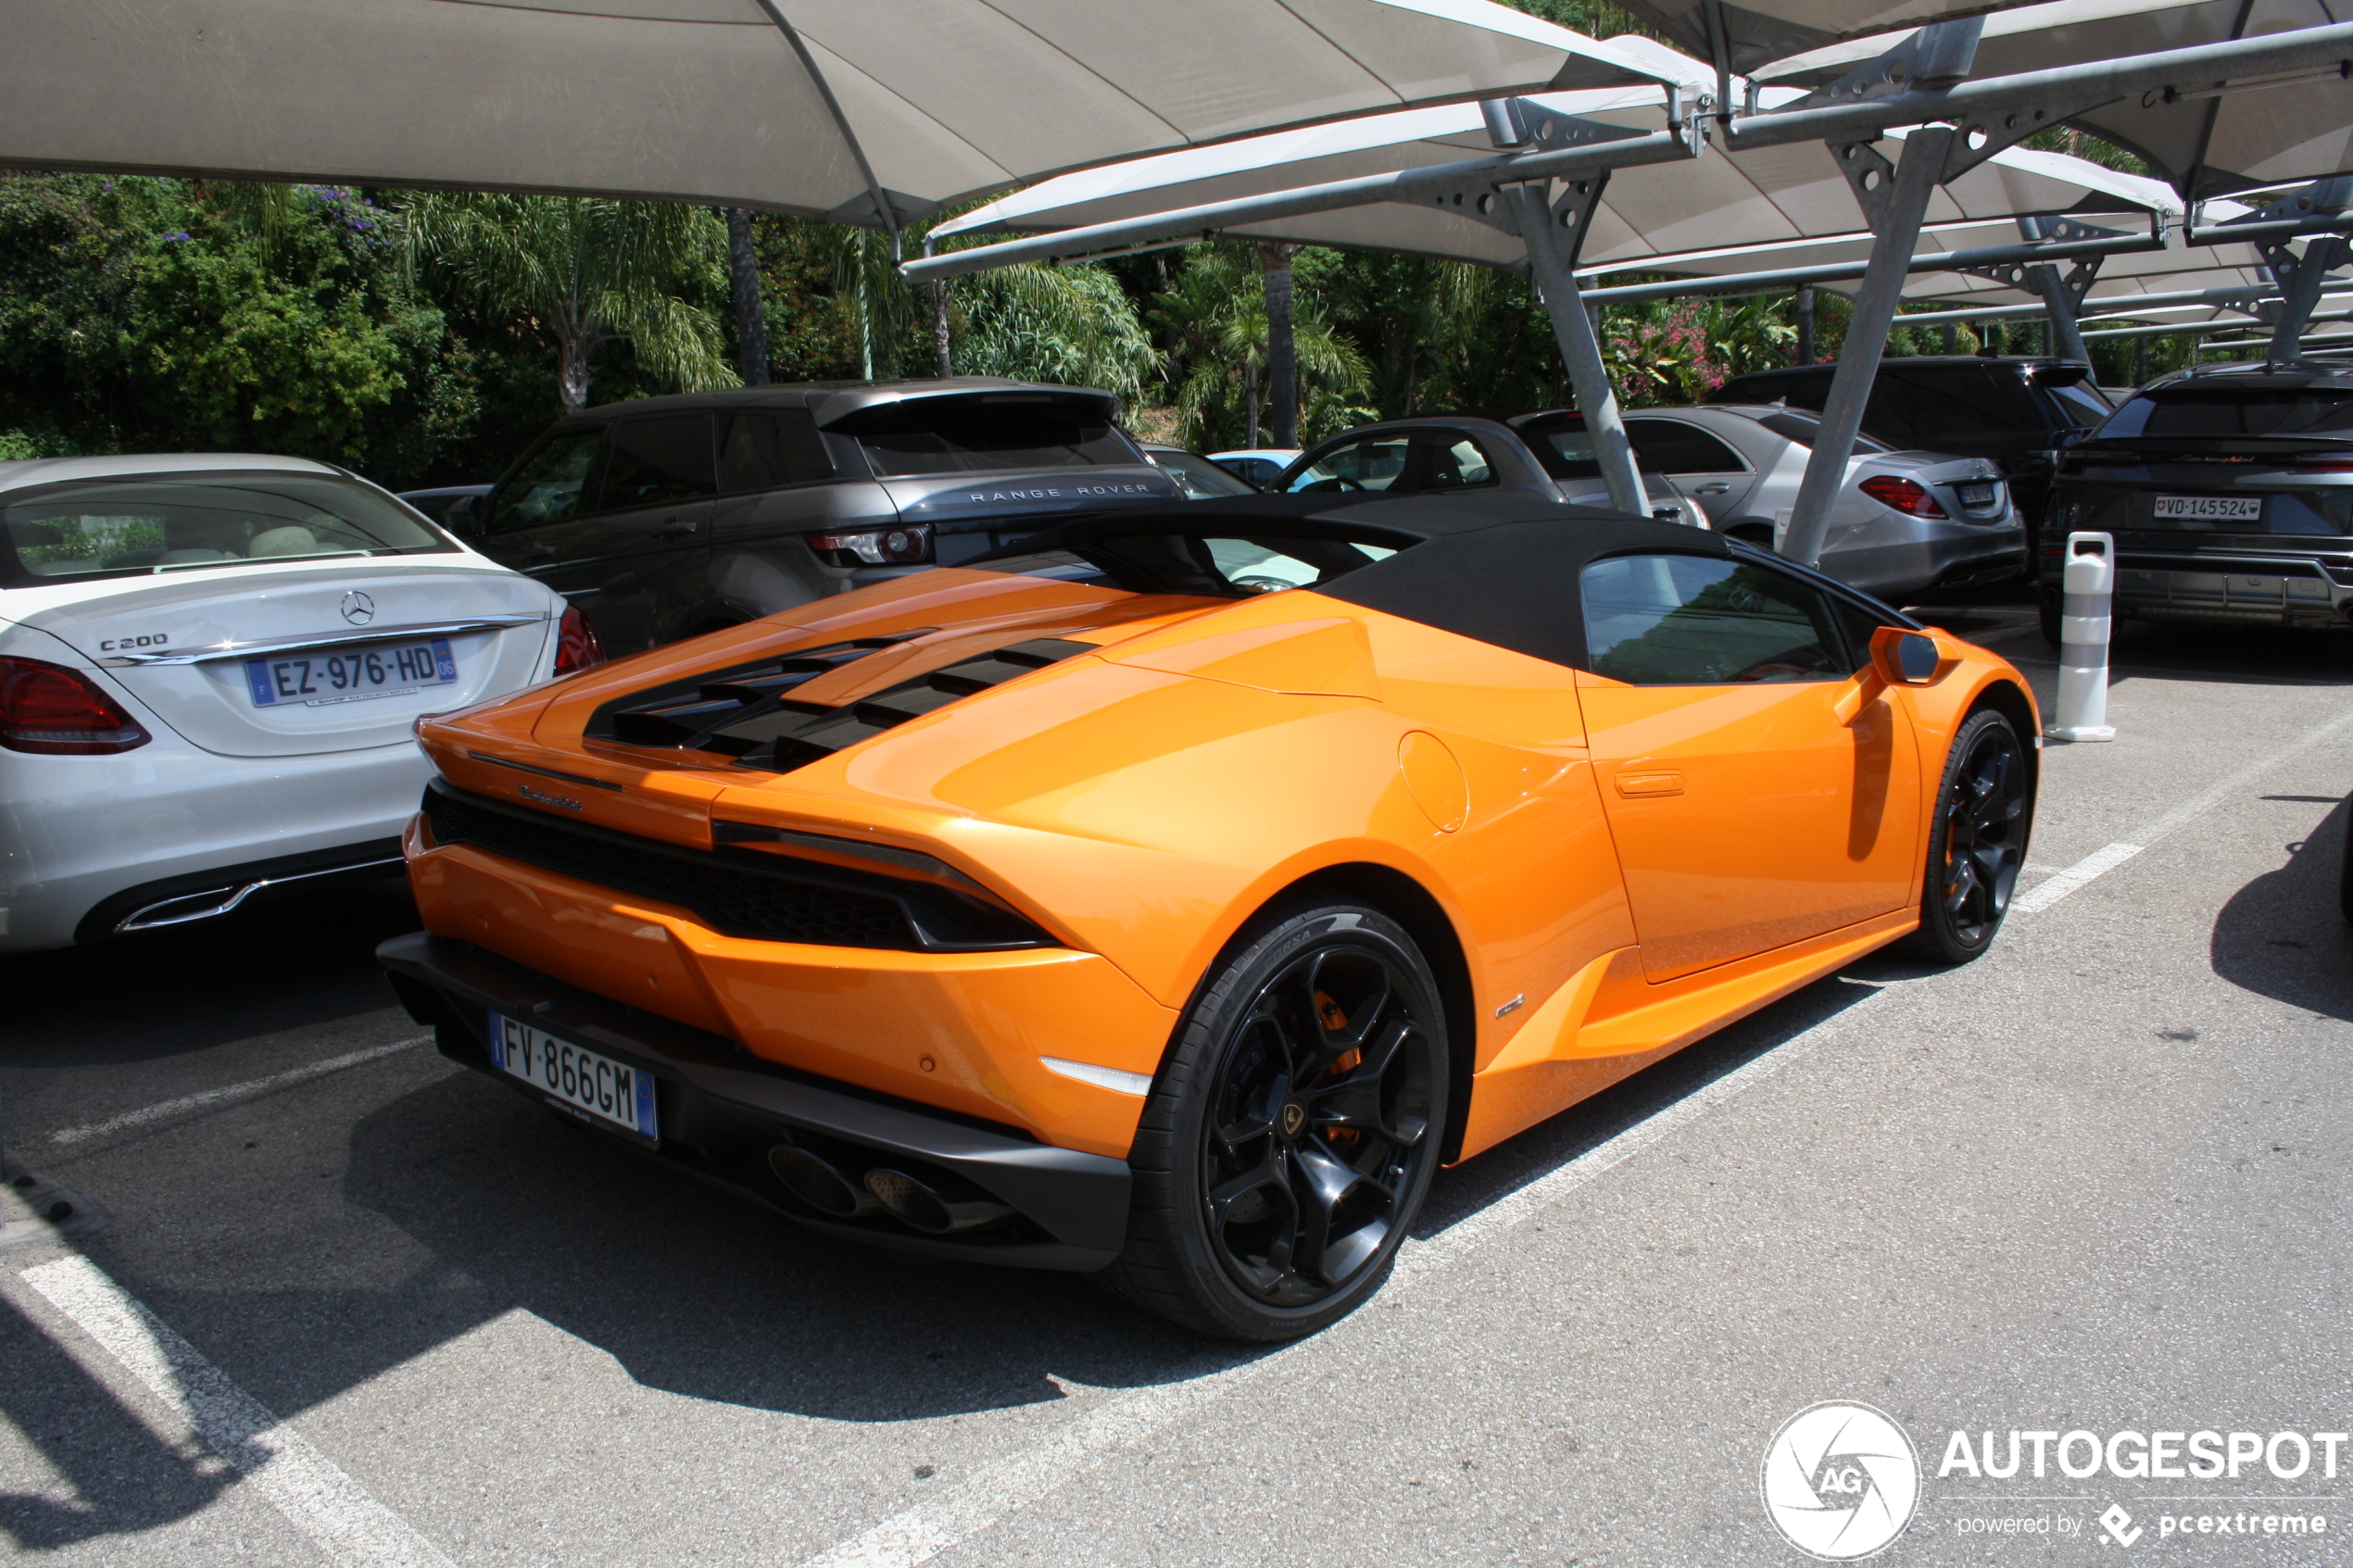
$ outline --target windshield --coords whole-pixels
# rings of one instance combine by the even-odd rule
[[[2096,433],[2101,438],[2251,436],[2353,433],[2353,393],[2323,387],[2241,387],[2187,383],[2171,385],[2137,395],[2122,407]]]
[[[1114,465],[1140,466],[1145,460],[1139,449],[1111,421],[1107,406],[1094,399],[1037,395],[1003,394],[976,396],[917,398],[873,409],[833,426],[856,435],[878,478]]]
[[[6,554],[0,567],[9,586],[26,586],[66,579],[169,572],[177,570],[231,567],[310,557],[454,551],[457,546],[396,501],[359,483],[328,475],[247,472],[91,481],[57,485],[10,503],[0,513]]]
[[[1170,475],[1187,497],[1195,499],[1259,493],[1256,486],[1201,455],[1181,450],[1150,449],[1147,454],[1153,463]]]
[[[1158,533],[1089,539],[1051,548],[969,562],[971,568],[1111,586],[1133,592],[1232,597],[1321,584],[1395,553],[1394,546],[1365,541],[1254,534],[1224,536],[1183,533]]]

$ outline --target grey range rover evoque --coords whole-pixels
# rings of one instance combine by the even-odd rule
[[[2149,383],[2062,457],[2043,543],[2045,559],[2055,559],[2070,531],[2108,532],[2115,542],[2114,614],[2147,619],[2248,624],[2346,626],[2353,609],[2353,366],[2308,362],[2230,364],[2182,371]],[[2047,571],[2042,584],[2044,633],[2058,641],[2059,583]]]
[[[650,398],[595,408],[556,422],[484,496],[457,508],[448,523],[484,554],[547,583],[587,616],[607,656],[625,654],[785,610],[881,580],[974,558],[1069,512],[1181,497],[1176,485],[1118,426],[1119,400],[1090,389],[967,377],[890,383],[807,383]]]

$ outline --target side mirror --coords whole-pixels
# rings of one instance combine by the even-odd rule
[[[1926,685],[1933,683],[1945,661],[1934,639],[1924,633],[1896,627],[1881,626],[1874,633],[1870,648],[1873,667],[1882,680],[1891,685]]]
[[[465,535],[473,535],[479,532],[476,518],[480,497],[465,495],[453,499],[444,514],[443,523],[449,531]]]

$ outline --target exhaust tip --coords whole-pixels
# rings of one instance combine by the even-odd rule
[[[982,1197],[951,1197],[903,1172],[878,1167],[865,1173],[865,1188],[895,1217],[915,1229],[931,1235],[945,1235],[978,1227],[1010,1216],[1013,1211],[1008,1205]]]
[[[769,1151],[768,1161],[778,1180],[796,1197],[827,1215],[842,1219],[853,1219],[872,1215],[881,1208],[875,1197],[855,1184],[832,1164],[812,1151],[791,1145],[777,1145]]]

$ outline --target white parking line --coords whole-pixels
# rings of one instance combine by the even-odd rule
[[[2265,773],[2353,726],[2352,709],[2226,778],[2155,819],[2135,835],[2135,842],[2114,842],[2064,869],[2014,898],[2012,908],[2015,912],[2034,913],[2046,909],[2245,790]]]
[[[455,1568],[447,1556],[196,1351],[184,1339],[87,1259],[76,1255],[25,1271],[21,1277],[184,1420],[207,1445],[233,1466],[333,1562],[354,1568]]]
[[[1140,1439],[1301,1354],[1343,1345],[1351,1329],[1379,1321],[1369,1315],[1349,1319],[1312,1339],[1236,1366],[1215,1353],[1204,1358],[1202,1374],[1132,1393],[1110,1396],[1037,1445],[981,1470],[932,1501],[890,1518],[801,1564],[801,1568],[916,1568],[1096,1467],[1119,1447]],[[1910,981],[1881,985],[1872,995],[1454,1223],[1426,1243],[1408,1243],[1383,1294],[1384,1302],[1431,1279],[1491,1238],[1564,1199],[1568,1194],[1798,1061],[1886,996]]]
[[[53,1132],[48,1135],[52,1144],[68,1145],[254,1096],[326,1075],[424,1044],[433,1037],[427,1035],[321,1060],[272,1075],[211,1089],[133,1110],[96,1123]]]

